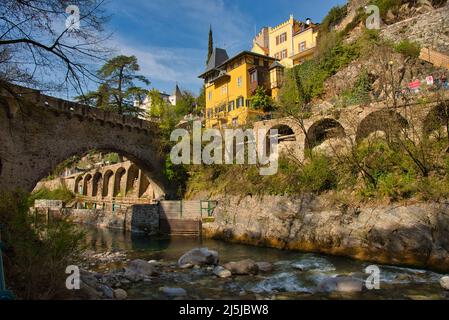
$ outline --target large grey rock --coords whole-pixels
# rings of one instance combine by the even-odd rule
[[[154,268],[154,265],[147,262],[147,261],[139,259],[138,259],[131,261],[128,266],[127,269],[135,272],[139,274],[149,276],[157,274]]]
[[[125,268],[125,272],[123,274],[123,278],[131,282],[139,282],[143,280],[144,280],[144,275],[132,269]],[[123,280],[122,281],[123,283]]]
[[[126,300],[128,296],[126,291],[122,289],[117,289],[115,290],[114,291],[114,295],[115,299],[120,300]]]
[[[445,276],[440,279],[440,283],[441,287],[445,290],[448,290],[449,292],[449,276]]]
[[[107,299],[113,299],[114,297],[114,290],[108,286],[106,285],[99,285],[99,289]]]
[[[172,298],[179,297],[185,297],[187,294],[186,290],[182,288],[160,287],[159,289],[162,293],[168,297],[174,297]]]
[[[230,271],[234,275],[252,275],[257,274],[259,270],[257,265],[254,261],[250,259],[240,261],[236,262],[230,262],[224,265],[224,269],[225,268]]]
[[[256,264],[258,268],[259,272],[268,273],[273,271],[273,265],[271,263],[267,262],[257,262]]]
[[[99,282],[97,277],[96,274],[92,273],[88,271],[80,269],[80,280],[89,286],[93,288],[97,288]]]
[[[195,248],[184,254],[178,261],[178,266],[182,267],[188,265],[198,266],[205,265],[217,265],[219,261],[218,253],[216,251],[210,250],[207,248]]]
[[[213,273],[217,276],[221,278],[227,278],[232,276],[232,272],[220,266],[217,266],[213,271]]]
[[[80,283],[80,288],[79,292],[76,292],[76,295],[80,298],[88,300],[100,300],[102,297],[102,293],[98,291],[93,287],[82,281]]]
[[[363,283],[361,280],[349,277],[337,277],[329,278],[322,280],[319,286],[319,291],[326,292],[335,292],[350,293],[363,292]]]

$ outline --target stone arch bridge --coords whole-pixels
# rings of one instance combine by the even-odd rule
[[[157,124],[132,117],[125,116],[47,96],[42,94],[38,91],[18,87],[14,87],[13,92],[0,91],[0,191],[12,191],[17,190],[32,191],[38,182],[49,175],[55,169],[57,165],[74,155],[83,155],[92,150],[104,152],[116,152],[126,157],[138,166],[153,183],[156,194],[169,196],[173,194],[173,189],[162,173],[165,159],[159,151],[159,136]]]
[[[107,152],[116,152],[123,155],[137,165],[152,183],[155,195],[173,195],[173,188],[163,175],[165,157],[158,151],[160,145],[157,124],[130,117],[121,115],[47,96],[33,90],[15,87],[14,95],[0,90],[0,191],[10,191],[20,189],[31,192],[38,182],[49,175],[57,165],[74,155],[82,155],[91,150]],[[353,143],[359,142],[374,132],[382,131],[388,133],[387,128],[399,128],[414,127],[414,134],[427,135],[446,124],[447,116],[445,112],[449,97],[448,93],[440,102],[432,102],[404,107],[391,108],[382,103],[336,109],[332,105],[321,107],[317,114],[304,121],[304,130],[295,119],[286,118],[257,122],[254,129],[264,129],[278,128],[281,134],[281,147],[292,149],[300,157],[304,157],[306,151],[320,147],[328,140],[342,140]],[[122,179],[125,174],[130,174],[129,170],[124,171],[117,169],[112,175],[107,172],[101,174],[103,182],[102,194],[107,188],[107,195],[117,195],[127,188],[122,186]],[[100,176],[83,177],[83,184],[87,180],[86,189],[92,183],[92,195],[95,181]]]
[[[304,159],[307,151],[326,147],[326,143],[331,143],[337,147],[346,144],[357,144],[374,133],[381,132],[387,136],[398,132],[402,129],[409,129],[408,133],[412,139],[430,135],[435,131],[447,125],[445,121],[449,120],[448,110],[449,106],[449,93],[443,97],[428,99],[439,102],[417,103],[407,105],[399,105],[395,108],[388,106],[383,102],[366,105],[337,108],[329,104],[321,106],[318,113],[300,123],[296,118],[282,118],[256,122],[254,126],[255,130],[262,129],[268,130],[273,129],[278,129],[279,135],[279,151],[287,151],[300,159]]]

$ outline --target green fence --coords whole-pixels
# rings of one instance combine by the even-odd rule
[[[160,201],[161,219],[176,219],[195,220],[199,220],[205,218],[209,218],[213,217],[213,212],[217,205],[217,201],[201,200],[179,200],[175,201]]]
[[[217,205],[217,201],[200,201],[201,213],[201,218],[209,217],[207,218],[209,218],[213,216],[214,209],[215,209]]]

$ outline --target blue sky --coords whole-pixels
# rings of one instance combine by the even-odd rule
[[[275,1],[259,0],[144,0],[109,0],[107,7],[112,16],[107,29],[113,32],[112,45],[116,49],[118,54],[136,55],[141,66],[141,73],[149,78],[152,83],[150,87],[171,93],[177,81],[181,88],[197,94],[203,82],[197,78],[204,67],[207,54],[209,25],[211,24],[214,34],[214,44],[227,50],[229,55],[233,55],[241,51],[250,49],[255,32],[264,26],[274,26],[288,19],[291,13],[296,19],[303,20],[309,17],[315,22],[320,22],[332,6],[345,4],[347,0],[279,0]]]

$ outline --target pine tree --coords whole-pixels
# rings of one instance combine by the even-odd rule
[[[211,56],[212,56],[213,52],[213,46],[214,48],[213,41],[213,34],[211,24],[210,26],[209,35],[208,52],[208,57],[206,63],[206,65],[209,61]]]

